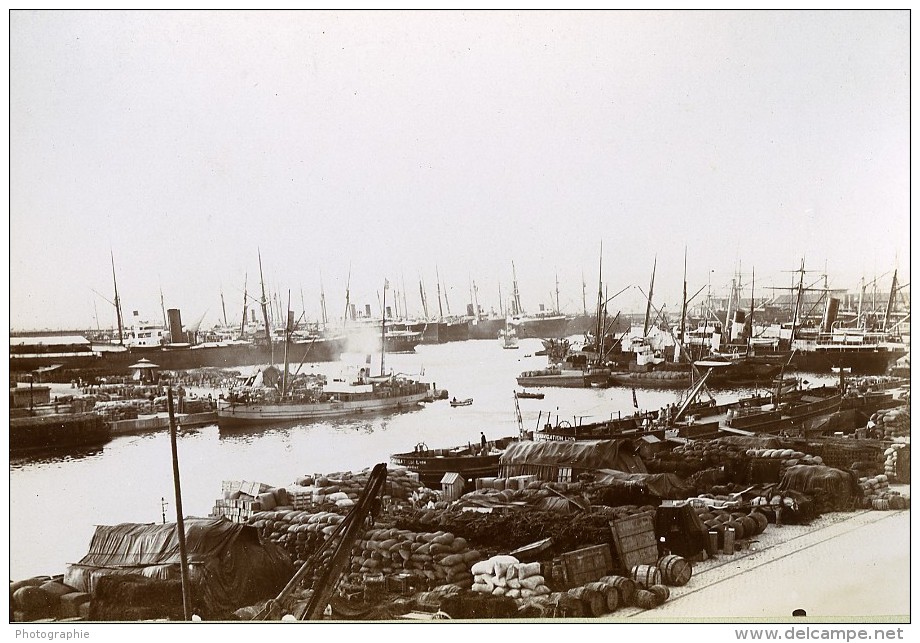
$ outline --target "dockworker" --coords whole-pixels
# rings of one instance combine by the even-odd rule
[[[487,440],[485,434],[484,436],[484,432],[481,432],[481,445],[483,453],[486,451],[487,444]]]

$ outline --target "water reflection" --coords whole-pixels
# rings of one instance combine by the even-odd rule
[[[311,420],[296,420],[249,425],[217,425],[221,441],[237,441],[250,442],[256,439],[279,437],[283,439],[298,433],[306,433],[322,431],[330,431],[338,433],[348,433],[361,432],[369,435],[377,431],[387,431],[393,418],[397,416],[406,417],[416,416],[424,410],[423,406],[370,414],[366,413],[358,415],[346,416],[331,420],[318,418]]]
[[[102,456],[104,449],[104,445],[95,445],[82,447],[57,447],[10,454],[10,469],[19,469],[27,467],[72,462]]]

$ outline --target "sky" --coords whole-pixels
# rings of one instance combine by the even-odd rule
[[[752,274],[758,297],[790,285],[803,259],[809,280],[855,290],[863,278],[885,292],[897,267],[901,284],[909,281],[910,254],[910,18],[908,11],[104,11],[14,11],[10,12],[10,329],[110,328],[115,323],[113,269],[126,319],[162,321],[162,304],[205,326],[240,320],[244,289],[252,296],[260,289],[259,257],[267,290],[311,319],[319,318],[322,292],[329,319],[342,318],[346,300],[378,310],[385,281],[413,315],[421,314],[420,286],[423,282],[430,314],[441,312],[464,313],[474,281],[480,306],[498,311],[511,295],[513,273],[526,311],[556,305],[569,314],[593,309],[601,277],[613,310],[643,311],[654,265],[654,305],[679,311],[685,264],[688,290],[723,295],[736,273],[748,293]]]

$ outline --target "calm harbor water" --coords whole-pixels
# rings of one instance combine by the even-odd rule
[[[517,350],[504,350],[496,339],[419,346],[416,353],[386,355],[385,370],[419,375],[460,399],[473,397],[473,406],[452,408],[445,399],[406,412],[247,429],[220,430],[216,425],[182,430],[177,441],[184,515],[206,516],[219,496],[223,480],[259,481],[274,486],[287,486],[303,475],[360,470],[388,460],[392,453],[408,451],[421,441],[432,449],[479,441],[481,430],[490,439],[518,434],[513,392],[517,388],[515,378],[521,371],[545,366],[547,358],[533,355],[543,347],[538,339],[524,339]],[[119,437],[98,448],[77,453],[10,458],[10,579],[21,579],[40,574],[56,575],[85,555],[95,526],[132,522],[161,522],[165,498],[167,522],[176,520],[170,442],[167,430],[154,433]],[[525,430],[532,430],[550,414],[561,419],[594,421],[633,411],[632,392],[625,388],[593,389],[544,388],[545,400],[519,399]],[[679,392],[636,389],[641,408],[656,409],[675,401]],[[347,353],[338,367],[363,365],[366,356]],[[743,391],[719,391],[715,397],[720,401],[731,399]],[[318,364],[304,367],[331,374],[336,365]],[[810,382],[832,381],[831,377],[808,376]],[[380,355],[373,356],[373,369],[380,369]]]

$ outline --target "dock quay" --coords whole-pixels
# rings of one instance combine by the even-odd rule
[[[109,423],[110,432],[112,436],[124,435],[164,430],[169,428],[169,415],[164,413],[159,413],[151,415],[140,415],[135,419],[116,420]],[[198,427],[217,423],[217,411],[204,412],[179,414],[175,415],[177,427],[182,428]]]

